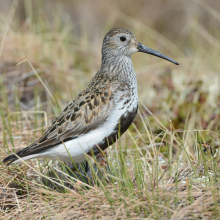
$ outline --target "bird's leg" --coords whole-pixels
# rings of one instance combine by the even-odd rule
[[[86,159],[85,171],[86,175],[89,169],[89,165],[87,160]]]

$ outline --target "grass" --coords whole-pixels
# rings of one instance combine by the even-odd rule
[[[139,88],[139,112],[133,124],[120,140],[97,157],[89,157],[90,171],[87,176],[84,171],[85,162],[76,168],[70,164],[65,164],[61,161],[33,160],[7,167],[0,161],[0,219],[89,219],[108,218],[121,219],[218,219],[220,214],[219,175],[219,102],[219,50],[218,31],[213,35],[203,28],[199,20],[190,19],[181,31],[177,41],[173,42],[144,24],[122,13],[116,15],[115,19],[110,18],[103,29],[108,31],[113,20],[119,20],[134,32],[138,40],[144,44],[168,55],[181,63],[178,67],[166,61],[142,54],[132,55]],[[71,99],[75,97],[87,84],[100,66],[100,58],[101,43],[104,33],[99,33],[100,38],[93,41],[86,26],[82,23],[78,33],[68,16],[59,16],[66,13],[60,9],[49,19],[39,7],[33,16],[30,4],[26,2],[27,18],[21,25],[17,12],[16,0],[10,10],[6,22],[0,21],[1,41],[0,87],[1,93],[0,101],[1,119],[0,159],[36,140]],[[207,12],[219,19],[220,15],[213,8],[207,7]],[[30,61],[15,65],[27,59]]]

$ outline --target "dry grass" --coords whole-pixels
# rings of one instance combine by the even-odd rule
[[[133,124],[122,138],[97,159],[89,158],[91,171],[86,178],[75,176],[77,172],[69,165],[42,160],[31,160],[21,164],[8,167],[0,163],[0,219],[143,219],[219,219],[220,212],[219,175],[219,120],[220,116],[219,101],[219,44],[219,29],[214,32],[205,28],[199,19],[191,17],[182,28],[175,43],[134,18],[130,8],[130,15],[115,13],[106,21],[105,30],[122,23],[134,31],[136,36],[143,44],[169,55],[180,63],[178,67],[159,59],[142,54],[134,54],[133,61],[139,87],[139,112]],[[0,84],[1,88],[0,107],[1,112],[0,145],[0,160],[13,151],[20,149],[39,137],[53,119],[72,98],[87,84],[99,67],[101,43],[104,31],[99,31],[94,41],[88,27],[82,24],[77,27],[80,31],[78,33],[67,14],[65,20],[60,14],[66,14],[61,9],[49,19],[42,11],[20,23],[16,13],[17,8],[15,0],[5,21],[0,20],[1,42]],[[201,2],[198,3],[209,16],[209,20],[214,19],[219,20],[220,16],[215,9]],[[35,72],[27,62],[16,65],[26,59],[30,60]],[[30,5],[26,4],[26,14],[31,14]],[[36,77],[35,70],[43,83]],[[82,175],[84,168],[79,168]]]

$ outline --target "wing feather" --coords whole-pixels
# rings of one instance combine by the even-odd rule
[[[78,137],[79,136],[87,133],[95,129],[103,124],[109,116],[111,112],[117,104],[117,100],[122,100],[124,96],[128,96],[128,90],[124,89],[127,85],[124,83],[110,83],[93,84],[91,82],[84,92],[79,94],[77,98],[66,106],[62,112],[39,140],[33,143],[27,147],[16,153],[20,157],[24,157],[32,154],[36,154],[44,151],[61,143]],[[14,155],[10,155],[10,156],[4,159],[4,162],[8,161],[12,162],[18,158]],[[121,97],[118,97],[118,94],[121,94]]]

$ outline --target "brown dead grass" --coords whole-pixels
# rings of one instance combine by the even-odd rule
[[[65,194],[50,192],[46,190],[35,190],[38,192],[31,192],[28,199],[23,196],[17,196],[15,188],[1,188],[1,201],[4,201],[4,208],[10,208],[10,212],[6,212],[1,216],[6,219],[18,219],[22,218],[27,219],[38,219],[50,216],[50,218],[57,219],[97,219],[101,218],[110,219],[144,218],[146,217],[156,219],[161,218],[158,216],[163,216],[163,219],[218,219],[218,213],[213,216],[213,207],[216,203],[213,198],[219,199],[219,193],[217,189],[212,194],[213,188],[206,188],[207,192],[202,192],[203,188],[199,185],[189,193],[187,184],[182,184],[178,191],[174,194],[181,200],[175,205],[175,198],[169,197],[173,190],[168,190],[158,197],[158,200],[164,200],[165,197],[169,201],[169,207],[159,204],[147,194],[142,194],[142,199],[136,200],[114,192],[116,188],[109,187],[108,191],[111,195],[112,200],[114,200],[114,204],[110,205],[104,193],[97,188],[90,189],[89,192],[84,193],[83,196],[79,194]],[[175,187],[174,184],[170,184],[170,188]],[[189,201],[193,199],[193,203]]]
[[[220,101],[219,90],[219,43],[218,38],[219,32],[207,29],[212,18],[210,8],[203,6],[203,10],[207,12],[210,17],[203,23],[191,16],[180,31],[175,43],[166,38],[172,34],[164,32],[163,25],[157,22],[170,11],[160,9],[161,17],[153,22],[155,28],[159,26],[165,35],[160,34],[149,27],[143,21],[135,19],[130,8],[129,16],[125,13],[114,13],[115,18],[110,18],[104,29],[120,24],[130,27],[144,44],[160,51],[166,50],[169,55],[180,63],[179,68],[164,61],[141,54],[134,55],[133,61],[137,76],[139,88],[140,111],[133,125],[121,140],[122,151],[126,162],[119,170],[119,177],[112,175],[112,180],[105,185],[102,181],[89,184],[79,181],[75,181],[66,175],[64,179],[67,183],[64,188],[58,178],[52,178],[47,171],[47,164],[43,161],[30,161],[25,164],[15,165],[8,167],[0,163],[0,219],[140,219],[144,218],[153,219],[219,219],[220,202],[219,187],[219,121],[220,117],[219,106]],[[0,146],[0,156],[1,160],[10,153],[23,147],[40,137],[44,129],[51,124],[52,120],[71,99],[87,84],[99,67],[100,63],[100,52],[103,35],[102,31],[96,29],[97,34],[88,34],[91,27],[79,26],[72,32],[71,22],[49,21],[45,18],[38,22],[32,23],[27,20],[16,27],[16,19],[12,15],[12,20],[4,41],[0,64],[1,88],[0,105],[1,109]],[[119,142],[108,150],[108,163],[118,166],[119,155],[115,154],[110,158],[111,153],[120,151]],[[27,63],[15,65],[25,59],[29,60],[46,86],[55,98],[55,103]],[[99,166],[104,169],[103,176],[112,174],[105,169],[107,162],[103,157],[98,159]],[[44,183],[43,178],[47,178],[57,183],[55,189]],[[8,24],[0,21],[0,29],[4,34]],[[218,13],[214,13],[215,20],[220,17]],[[206,149],[199,143],[205,143]],[[214,149],[214,155],[209,148]],[[4,36],[0,36],[3,43]],[[81,30],[78,35],[77,28]],[[178,33],[176,28],[173,33]]]

